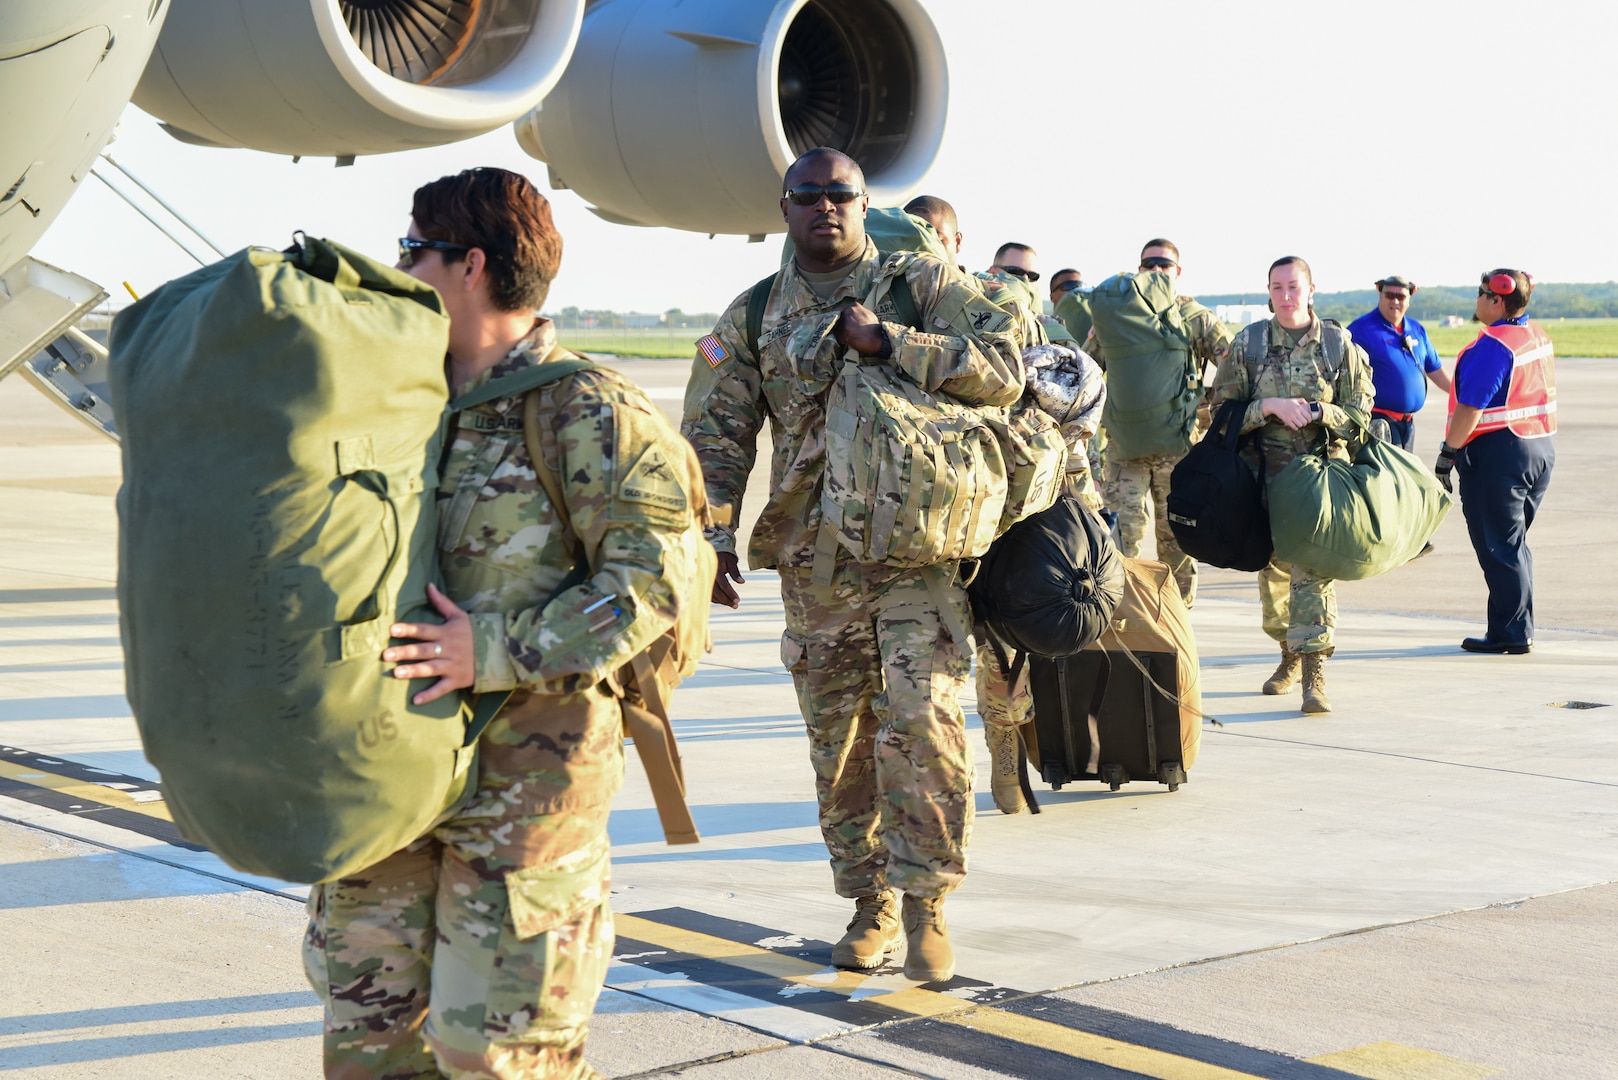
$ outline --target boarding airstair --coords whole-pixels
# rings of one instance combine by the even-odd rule
[[[80,320],[108,298],[105,291],[87,279],[26,256],[0,274],[0,379],[15,371],[68,412],[108,438],[117,439],[112,410],[107,395],[107,349],[76,327]]]
[[[113,412],[107,395],[108,351],[101,343],[77,328],[80,321],[108,297],[96,283],[28,256],[0,273],[0,379],[15,372],[34,384],[46,396],[93,429],[116,442],[118,438]],[[104,150],[99,157],[142,190],[158,206],[222,259],[226,253],[169,203]],[[208,262],[147,208],[95,167],[88,171],[202,266]]]

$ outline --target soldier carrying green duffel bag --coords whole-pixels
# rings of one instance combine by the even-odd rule
[[[1344,328],[1315,314],[1312,305],[1314,286],[1310,269],[1302,259],[1290,256],[1274,261],[1268,272],[1268,291],[1275,318],[1243,327],[1218,370],[1213,389],[1214,407],[1230,401],[1247,402],[1238,434],[1256,433],[1260,446],[1246,446],[1241,453],[1257,468],[1261,447],[1265,472],[1273,480],[1294,458],[1312,453],[1323,441],[1329,454],[1346,461],[1348,443],[1362,430],[1374,396],[1368,359]],[[1265,633],[1281,645],[1281,662],[1263,686],[1264,694],[1283,694],[1302,680],[1304,713],[1331,712],[1325,691],[1324,662],[1332,653],[1336,608],[1332,579],[1301,563],[1288,562],[1277,535],[1273,558],[1257,575]],[[1321,504],[1319,492],[1306,497],[1300,511],[1311,512]],[[1273,525],[1279,497],[1272,488],[1268,494]]]

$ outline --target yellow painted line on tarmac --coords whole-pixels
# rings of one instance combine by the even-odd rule
[[[1478,1080],[1501,1073],[1497,1068],[1391,1042],[1380,1042],[1307,1059],[1309,1063],[1332,1068],[1372,1080]]]
[[[622,936],[701,957],[799,985],[847,996],[867,986],[871,977],[854,972],[836,969],[758,947],[625,914],[614,913],[616,928]],[[919,1017],[937,1016],[971,1007],[971,1003],[953,995],[913,987],[888,993],[870,993],[858,999]]]
[[[1256,1080],[1253,1075],[984,1006],[976,1006],[952,995],[913,987],[891,993],[862,996],[860,1000],[919,1017],[936,1018],[948,1023],[1088,1061],[1103,1063],[1164,1080]],[[618,930],[624,937],[725,963],[766,976],[847,996],[867,983],[869,978],[853,972],[837,971],[834,979],[826,967],[765,949],[624,914],[614,914]]]
[[[56,774],[41,768],[7,760],[0,759],[0,777],[34,787],[56,791],[87,802],[132,812],[149,817],[172,822],[173,818],[162,800],[140,802],[121,790]]]
[[[978,1005],[946,993],[911,987],[888,993],[872,992],[870,976],[839,970],[760,947],[627,914],[615,913],[616,928],[622,937],[717,962],[760,975],[878,1005],[916,1018],[932,1018],[953,1026],[1160,1080],[1262,1080],[1257,1075],[1003,1010],[990,1005]],[[1499,1073],[1497,1069],[1386,1041],[1313,1058],[1307,1062],[1371,1080],[1478,1080]]]
[[[942,1022],[1092,1062],[1162,1080],[1262,1080],[1255,1075],[1033,1018],[982,1006],[962,1015],[941,1017]]]

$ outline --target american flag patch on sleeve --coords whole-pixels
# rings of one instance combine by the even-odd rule
[[[700,351],[712,368],[716,368],[722,363],[730,358],[730,354],[715,334],[704,337],[697,342],[697,346]]]

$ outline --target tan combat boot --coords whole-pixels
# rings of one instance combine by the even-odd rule
[[[991,758],[991,791],[996,807],[1006,814],[1017,814],[1027,810],[1018,775],[1021,750],[1016,729],[986,722],[983,727]]]
[[[906,894],[903,899],[902,916],[907,939],[907,952],[903,969],[906,977],[915,981],[927,983],[946,981],[954,976],[955,961],[943,914],[943,897],[924,898]]]
[[[880,967],[887,955],[897,949],[901,935],[898,906],[894,892],[890,891],[855,898],[856,912],[843,938],[833,946],[831,963],[838,968],[865,971]]]
[[[1302,655],[1292,651],[1282,643],[1282,659],[1272,676],[1263,684],[1262,691],[1264,695],[1273,696],[1283,694],[1292,688],[1298,680],[1302,659]]]
[[[1323,669],[1325,657],[1321,652],[1303,654],[1302,662],[1303,700],[1302,709],[1303,713],[1325,713],[1333,711],[1325,692]]]

